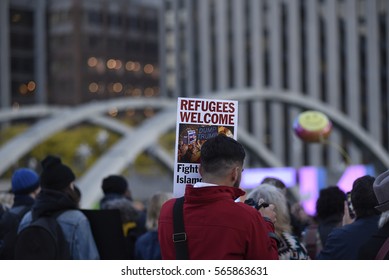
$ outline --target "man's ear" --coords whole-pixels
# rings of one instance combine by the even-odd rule
[[[234,167],[236,168],[232,168],[230,172],[230,174],[231,182],[234,183],[236,182],[239,176],[238,168],[240,167]]]
[[[203,167],[201,163],[200,162],[199,169],[199,173],[202,178],[203,176]]]

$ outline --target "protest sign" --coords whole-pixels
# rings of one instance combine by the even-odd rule
[[[183,196],[186,184],[194,184],[201,181],[201,177],[199,173],[200,151],[202,144],[209,139],[219,134],[223,134],[236,139],[236,135],[238,120],[238,101],[191,98],[178,98],[177,111],[176,143],[175,148],[174,188],[173,192],[176,197]]]

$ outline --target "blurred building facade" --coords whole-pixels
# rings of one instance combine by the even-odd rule
[[[164,0],[163,16],[162,52],[161,71],[167,75],[161,86],[161,91],[166,97],[194,96],[233,89],[256,88],[259,92],[263,89],[269,89],[286,94],[300,93],[308,98],[317,100],[342,113],[369,133],[388,151],[389,145],[389,131],[388,127],[389,109],[389,1],[383,0],[213,0],[206,1]],[[343,147],[350,156],[352,162],[347,162],[343,155],[331,145],[305,144],[295,136],[292,127],[293,121],[302,110],[268,100],[248,102],[240,102],[239,125],[250,132],[287,166],[299,167],[305,165],[325,166],[335,171],[343,169],[346,164],[373,163],[374,159],[348,135],[335,128],[328,140]]]
[[[381,0],[161,0],[1,0],[0,5],[0,107],[5,108],[27,104],[47,104],[74,105],[90,101],[127,96],[159,96],[163,97],[194,96],[233,89],[269,89],[285,94],[300,93],[310,99],[317,100],[340,112],[367,131],[384,149],[389,150],[389,76],[389,1]],[[293,134],[292,123],[302,110],[271,101],[240,102],[239,124],[280,159],[285,166],[299,167],[305,165],[326,166],[333,170],[342,169],[346,163],[340,151],[329,145],[303,143]],[[350,156],[352,164],[375,162],[373,157],[351,137],[335,127],[329,141],[343,147]],[[254,159],[250,159],[252,166],[261,165]]]
[[[19,104],[27,104],[44,103],[46,94],[46,86],[40,86],[46,84],[46,79],[47,75],[46,68],[46,34],[45,1],[40,0],[34,1],[17,0],[13,1],[1,1],[0,6],[0,65],[0,108],[6,108],[13,106],[18,107]],[[42,63],[35,63],[39,60]]]
[[[49,55],[50,67],[49,86],[53,99],[49,103],[72,104],[77,104],[92,100],[100,100],[114,97],[133,96],[156,96],[159,92],[158,39],[158,29],[159,11],[154,5],[148,5],[141,1],[119,0],[110,1],[104,0],[97,1],[93,0],[73,1],[51,0],[48,7],[49,21]]]
[[[39,104],[74,105],[90,101],[127,96],[157,96],[159,92],[159,55],[158,50],[159,38],[158,34],[159,10],[153,1],[121,0],[39,0],[35,1],[19,0],[11,1],[1,1],[2,44],[0,49],[2,65],[1,72],[3,78],[0,81],[2,107],[18,106],[28,104]]]

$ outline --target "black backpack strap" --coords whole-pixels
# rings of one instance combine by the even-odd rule
[[[175,246],[176,252],[176,259],[184,260],[188,260],[189,259],[187,243],[187,236],[185,232],[183,216],[184,197],[179,197],[181,198],[176,199],[173,209],[173,218],[174,226],[173,241]]]
[[[63,213],[69,209],[65,209],[67,210],[61,210],[54,212],[51,216],[57,220],[58,217]]]

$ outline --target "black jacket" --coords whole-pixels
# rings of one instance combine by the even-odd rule
[[[378,252],[385,241],[389,236],[389,222],[388,222],[374,234],[361,248],[359,252],[358,258],[362,260],[374,260]],[[389,253],[387,253],[384,259],[389,261]]]

